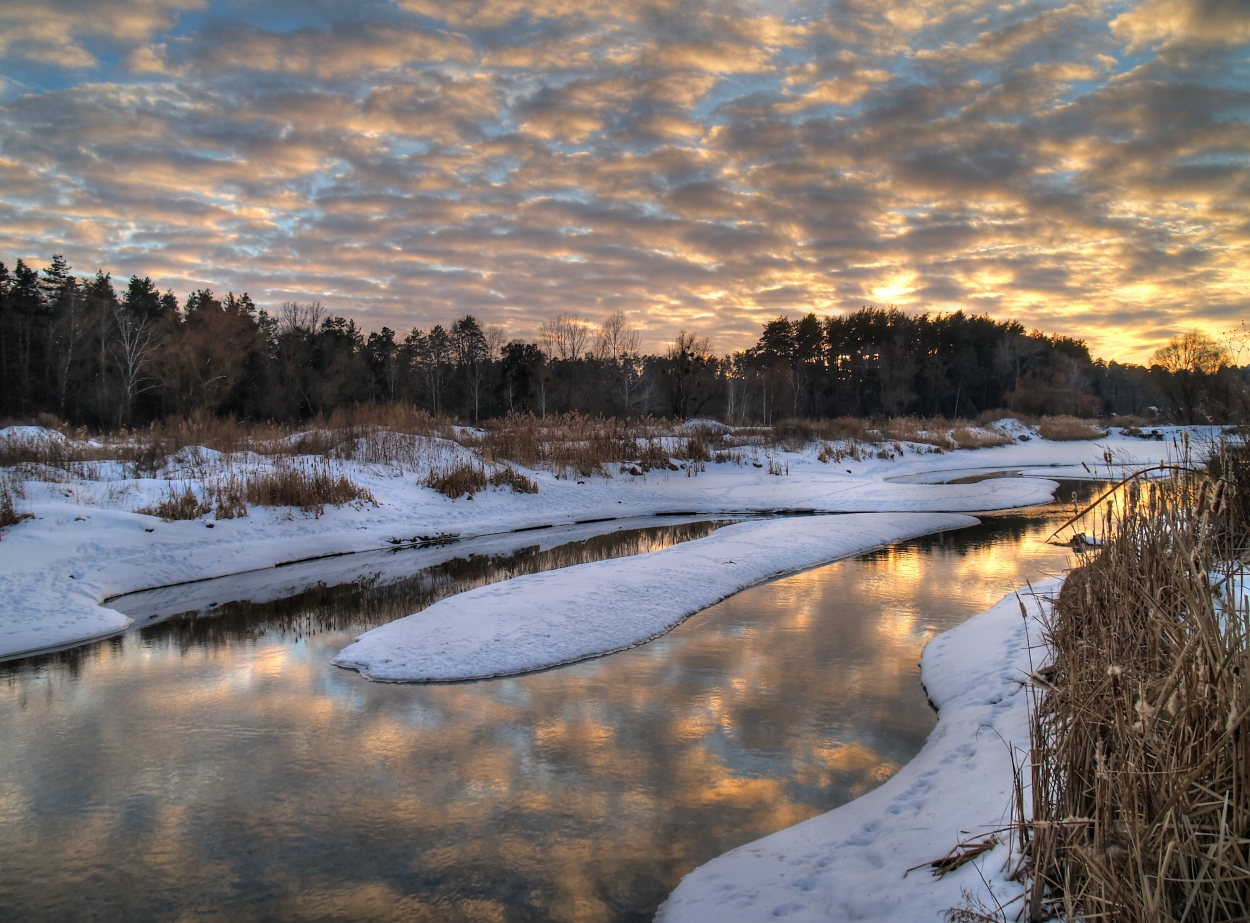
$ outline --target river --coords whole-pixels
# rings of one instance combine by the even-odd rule
[[[343,585],[313,585],[294,571],[286,597],[257,596],[255,575],[164,590],[113,602],[146,625],[115,638],[59,654],[0,664],[0,919],[113,920],[646,921],[683,874],[723,851],[846,802],[882,782],[918,751],[934,723],[916,667],[923,644],[1027,581],[1069,566],[1069,551],[1044,541],[1064,517],[1065,503],[1020,512],[987,516],[978,527],[917,540],[759,585],[704,611],[658,640],[629,651],[528,676],[452,685],[375,685],[328,662],[357,633],[449,593],[513,574],[654,548],[706,534],[719,523],[655,522],[598,536],[511,537],[512,548],[458,544],[419,550],[433,561],[306,565],[355,576]]]

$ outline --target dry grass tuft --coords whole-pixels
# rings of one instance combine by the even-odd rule
[[[1037,430],[1042,437],[1051,441],[1074,441],[1099,439],[1106,435],[1106,429],[1088,421],[1069,416],[1057,416],[1053,417],[1044,417],[1037,425]]]
[[[245,485],[235,478],[231,478],[217,487],[214,510],[214,519],[219,520],[245,518],[248,514],[246,502],[247,489]]]
[[[271,470],[254,472],[245,475],[242,493],[247,503],[258,506],[292,506],[319,516],[323,514],[327,504],[339,506],[354,502],[367,502],[376,506],[376,500],[369,491],[357,485],[344,475],[335,476],[326,465],[282,464]]]
[[[168,488],[168,494],[154,505],[138,509],[138,513],[160,517],[164,521],[192,520],[197,519],[209,512],[211,508],[201,501],[189,484],[184,484],[180,491],[171,483]]]
[[[539,488],[537,483],[510,466],[504,465],[497,468],[491,475],[489,481],[492,486],[499,487],[508,486],[515,493],[534,494],[538,493]]]
[[[942,451],[952,451],[958,449],[976,449],[1008,444],[1015,442],[1012,437],[997,430],[982,428],[961,420],[951,420],[941,417],[924,419],[915,417],[898,417],[880,423],[878,433],[894,441],[929,445]]]
[[[984,429],[963,424],[956,424],[949,433],[951,440],[957,448],[966,449],[977,449],[1004,445],[1014,443],[1015,439],[1011,436],[997,430]]]
[[[426,486],[452,499],[456,499],[467,494],[470,499],[479,491],[487,486],[488,478],[482,465],[466,462],[457,465],[445,473],[432,469],[424,482]]]
[[[1250,488],[1245,467],[1232,474],[1227,463],[1217,479],[1181,465],[1164,481],[1133,480],[1100,511],[1105,544],[1068,577],[1056,602],[1048,637],[1053,659],[1038,678],[1032,732],[1032,820],[1019,823],[1027,862],[1026,917],[1038,921],[1061,911],[1066,918],[1131,923],[1246,920],[1250,918],[1250,617],[1246,598],[1229,592],[1244,578],[1244,563],[1222,557],[1235,498]],[[1025,815],[1022,786],[1017,815]]]
[[[33,519],[33,513],[19,512],[15,509],[12,492],[6,483],[0,480],[0,528],[12,526],[17,524],[26,519]]]

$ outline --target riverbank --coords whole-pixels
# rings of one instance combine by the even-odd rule
[[[331,475],[348,477],[373,498],[313,513],[286,507],[252,507],[245,518],[216,519],[209,515],[173,522],[139,512],[228,464],[240,471],[263,462],[250,455],[224,459],[219,452],[182,449],[153,477],[135,477],[132,467],[118,462],[95,463],[90,478],[25,470],[10,476],[18,511],[34,517],[4,530],[0,561],[0,658],[65,647],[124,631],[130,620],[100,604],[109,597],[142,589],[204,579],[316,557],[389,547],[425,536],[495,534],[565,523],[688,512],[713,515],[766,511],[915,513],[992,511],[1021,507],[1047,500],[1055,487],[1046,477],[1087,476],[1090,470],[1121,470],[1156,462],[1167,456],[1170,444],[1113,434],[1095,442],[1050,442],[1022,429],[1029,440],[985,449],[933,453],[931,445],[899,445],[899,451],[845,455],[815,443],[795,452],[778,448],[744,451],[732,461],[689,464],[686,470],[655,469],[636,477],[617,464],[604,467],[610,477],[561,478],[548,471],[521,470],[539,487],[535,494],[489,489],[453,500],[424,485],[432,469],[463,456],[465,448],[425,437],[420,453],[427,471],[377,463],[309,457]],[[969,471],[1009,470],[1022,476],[969,482]],[[963,484],[904,483],[911,480],[940,480],[943,470],[957,475]],[[25,428],[4,438],[39,436]]]
[[[795,921],[871,920],[877,923],[939,921],[949,909],[967,905],[969,893],[991,908],[1020,894],[1022,886],[1009,880],[1007,839],[940,878],[926,865],[948,854],[959,843],[980,842],[1010,823],[1013,788],[1012,750],[1029,749],[1029,711],[1025,681],[1034,668],[1032,648],[1042,639],[1042,616],[1062,582],[1055,578],[1008,597],[984,613],[937,637],[923,650],[921,677],[939,720],[920,753],[881,786],[836,809],[733,850],[688,874],[656,915],[657,923],[732,923],[777,917]]]

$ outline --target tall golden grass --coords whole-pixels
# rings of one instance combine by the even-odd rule
[[[1017,817],[1025,854],[1025,918],[1036,921],[1060,914],[1066,919],[1134,923],[1165,921],[1244,921],[1250,919],[1250,613],[1246,597],[1235,598],[1235,588],[1250,556],[1245,499],[1250,495],[1250,454],[1244,441],[1222,447],[1210,469],[1180,464],[1158,480],[1133,479],[1099,508],[1103,544],[1069,575],[1057,599],[1046,641],[1053,655],[1035,684],[1029,779],[1020,786]],[[1026,811],[1024,790],[1031,790],[1031,810]]]
[[[1053,441],[1074,441],[1099,439],[1106,435],[1106,429],[1091,421],[1069,416],[1056,416],[1052,417],[1044,417],[1037,423],[1037,430],[1043,438]]]
[[[317,465],[297,464],[279,465],[273,469],[249,472],[244,476],[242,493],[248,503],[258,506],[292,506],[319,516],[323,514],[327,504],[339,506],[355,502],[365,502],[376,505],[376,500],[368,490],[357,485],[343,474],[335,474],[325,463]]]

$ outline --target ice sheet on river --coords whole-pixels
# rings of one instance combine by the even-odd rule
[[[910,514],[859,514],[763,520],[728,526],[707,537],[648,554],[593,563],[516,578],[442,600],[423,611],[369,631],[335,657],[334,663],[381,681],[456,681],[528,672],[636,646],[673,628],[687,617],[744,588],[781,574],[793,572],[922,534],[976,524],[976,518],[957,514],[914,513]]]
[[[910,923],[942,920],[948,909],[965,905],[964,889],[993,907],[987,884],[1004,904],[1020,892],[1021,885],[1005,880],[1006,846],[1000,845],[938,880],[924,867],[904,876],[905,870],[939,858],[961,841],[981,840],[1008,821],[1013,775],[1008,745],[1027,750],[1029,740],[1027,694],[1021,682],[1031,671],[1030,644],[1039,644],[1044,596],[1057,593],[1059,579],[1033,585],[1036,598],[1020,593],[1030,614],[1026,621],[1015,594],[1004,598],[998,605],[934,639],[922,653],[922,679],[939,712],[938,722],[919,755],[878,788],[838,808],[724,854],[687,875],[658,912],[657,923],[734,923],[784,917],[788,922],[871,920],[875,923]]]

